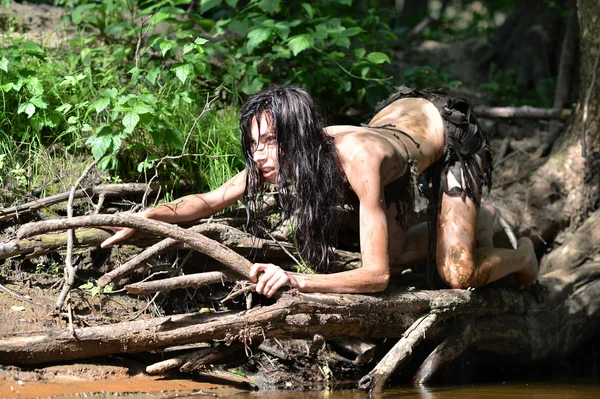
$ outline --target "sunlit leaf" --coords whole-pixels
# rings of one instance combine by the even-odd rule
[[[389,58],[385,53],[379,52],[373,52],[367,55],[367,60],[375,64],[381,64],[385,62],[390,63],[391,63]]]
[[[295,56],[306,49],[311,48],[314,44],[314,38],[304,35],[299,35],[299,36],[292,37],[288,43],[288,46],[291,50]]]
[[[192,65],[188,64],[183,64],[172,69],[175,73],[177,77],[181,82],[181,83],[185,83],[188,77],[193,71],[193,69]]]
[[[133,112],[128,112],[130,113],[125,114],[122,123],[125,128],[124,131],[127,133],[132,133],[134,129],[138,123],[140,118],[139,115]]]
[[[102,112],[110,103],[110,99],[106,97],[102,97],[90,105],[90,107],[94,109],[98,113]]]
[[[0,60],[0,69],[6,72],[8,72],[8,66],[9,62],[7,58],[3,57]]]
[[[270,37],[271,33],[271,29],[267,28],[259,27],[254,29],[248,33],[248,41],[247,46],[248,52],[252,52],[254,48],[255,48]]]

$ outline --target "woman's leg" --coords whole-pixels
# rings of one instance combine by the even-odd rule
[[[438,219],[437,228],[436,261],[438,272],[445,283],[453,288],[460,288],[477,287],[490,283],[510,274],[514,274],[514,281],[520,285],[533,283],[537,280],[538,264],[532,242],[527,238],[520,238],[517,250],[485,247],[477,249],[476,235],[478,230],[477,221],[478,209],[470,198],[462,199],[460,195],[452,196],[443,193],[441,200],[441,209]],[[458,182],[450,171],[447,176],[448,188],[460,186]]]

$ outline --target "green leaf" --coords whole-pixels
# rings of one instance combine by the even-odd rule
[[[200,3],[200,13],[202,14],[219,5],[222,3],[222,0],[201,0]]]
[[[36,43],[27,41],[23,41],[25,42],[20,43],[20,45],[26,52],[30,53],[34,53],[43,54],[44,52],[42,48]]]
[[[238,0],[226,0],[226,2],[230,7],[235,8],[237,6]]]
[[[43,94],[43,87],[38,78],[36,77],[32,77],[26,84],[26,86],[29,90],[34,96],[39,96]]]
[[[125,133],[129,133],[133,132],[134,129],[138,123],[140,118],[138,114],[131,112],[130,112],[126,114],[125,115],[122,122],[125,128]]]
[[[31,98],[29,101],[38,108],[42,109],[46,109],[48,107],[48,103],[44,101],[42,97],[38,96]]]
[[[271,29],[269,28],[257,27],[259,28],[254,29],[248,33],[248,38],[247,49],[249,53],[255,48],[270,37],[271,33]]]
[[[156,25],[168,18],[169,18],[169,14],[168,13],[160,12],[156,12],[152,17],[150,21],[151,25]]]
[[[277,22],[273,28],[282,40],[286,40],[288,37],[290,32],[290,28],[288,23],[284,22]]]
[[[9,62],[7,58],[3,57],[0,60],[0,69],[6,72],[8,72],[8,66]]]
[[[305,35],[293,36],[288,43],[288,46],[291,50],[295,56],[306,49],[313,47],[314,43],[314,39],[312,37]]]
[[[133,108],[133,112],[139,115],[153,112],[154,111],[151,107],[146,104],[142,102],[139,102],[135,104]]]
[[[302,5],[301,5],[306,12],[308,16],[309,19],[313,19],[314,14],[314,10],[310,3],[302,3]]]
[[[110,98],[104,97],[102,97],[90,105],[90,108],[93,108],[98,113],[102,112],[110,103]]]
[[[180,131],[172,129],[166,129],[165,131],[164,142],[169,145],[177,149],[182,149],[183,147],[184,141],[184,137],[183,135]]]
[[[158,77],[160,73],[160,69],[159,67],[155,67],[146,74],[146,79],[153,85],[155,84]]]
[[[375,64],[381,64],[385,62],[390,63],[391,63],[389,58],[385,53],[379,52],[373,52],[367,55],[367,60]]]
[[[13,88],[14,84],[11,82],[9,82],[5,84],[0,86],[0,89],[1,87],[3,91],[7,92],[11,90]]]
[[[352,0],[339,0],[339,3],[343,5],[346,5],[351,6],[352,4]]]
[[[64,114],[68,113],[71,110],[72,106],[70,103],[66,103],[56,108],[56,111]]]
[[[273,14],[280,11],[280,6],[281,0],[261,0],[258,4],[259,8],[260,8],[264,11],[270,14]]]
[[[35,112],[35,106],[32,104],[28,102],[27,102],[20,105],[17,111],[18,114],[25,113],[28,115],[28,118],[31,118]]]
[[[364,48],[360,48],[355,50],[354,51],[355,56],[359,59],[365,56],[366,50]]]
[[[111,136],[104,134],[99,135],[95,134],[90,136],[86,142],[86,144],[90,145],[91,151],[93,156],[95,160],[99,160],[108,150],[112,142]]]
[[[176,45],[176,42],[172,40],[166,40],[162,42],[161,42],[159,46],[160,49],[163,57],[164,57],[167,52]]]
[[[99,91],[99,95],[103,96],[104,97],[108,97],[112,99],[116,98],[118,91],[116,88],[111,88],[109,89],[104,89]]]
[[[90,63],[90,55],[91,51],[90,49],[86,47],[81,50],[80,55],[81,61],[83,65],[89,65]]]
[[[183,84],[184,84],[189,75],[193,72],[193,66],[189,64],[183,64],[181,65],[173,68],[172,71],[174,71],[177,77],[181,82]]]

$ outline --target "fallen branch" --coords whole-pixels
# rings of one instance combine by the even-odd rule
[[[553,108],[546,109],[544,108],[537,108],[528,106],[516,107],[498,107],[476,106],[473,111],[478,117],[485,118],[511,118],[534,119],[559,119],[566,120],[572,113],[571,109]]]
[[[359,388],[371,392],[378,393],[382,392],[387,381],[400,364],[409,358],[413,350],[420,342],[426,338],[427,334],[435,324],[442,320],[437,313],[430,313],[417,319],[409,329],[405,332],[403,336],[384,357],[371,372],[361,378],[359,382]]]
[[[96,215],[84,216],[68,219],[50,220],[26,224],[17,231],[17,238],[26,238],[38,234],[59,230],[93,226],[104,226],[127,227],[146,232],[169,237],[178,240],[224,264],[247,278],[253,264],[245,258],[231,250],[224,245],[208,238],[199,233],[193,232],[171,224],[132,215],[117,214],[119,215]]]
[[[136,283],[124,286],[128,293],[141,295],[162,292],[166,292],[177,289],[186,288],[197,288],[204,285],[227,282],[242,278],[239,274],[231,271],[217,271],[213,272],[209,272],[193,274],[140,283]]]
[[[94,195],[115,196],[140,195],[146,191],[148,185],[140,183],[133,183],[129,184],[114,184],[100,185],[90,188],[76,190],[74,194],[74,199],[89,197]],[[36,200],[23,204],[7,208],[0,208],[0,221],[9,218],[17,216],[21,213],[26,213],[34,211],[41,208],[50,206],[61,202],[68,201],[71,192],[62,193]],[[157,191],[158,185],[153,185],[151,191]]]
[[[291,336],[310,339],[316,334],[321,334],[327,339],[397,336],[425,313],[436,313],[449,316],[467,314],[471,317],[510,313],[520,315],[530,310],[535,299],[526,293],[499,289],[470,291],[453,290],[394,292],[376,296],[339,294],[301,294],[294,291],[282,294],[274,305],[241,312],[205,313],[193,313],[127,322],[103,326],[74,329],[78,339],[72,339],[68,330],[53,329],[35,336],[9,337],[0,340],[0,364],[11,364],[20,365],[72,360],[121,353],[136,353],[150,350],[213,340],[240,340],[246,342],[268,338],[287,338]]]

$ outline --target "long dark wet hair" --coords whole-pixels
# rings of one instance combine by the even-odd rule
[[[338,231],[338,208],[343,202],[343,179],[340,162],[332,138],[324,132],[325,123],[310,95],[304,90],[295,86],[284,85],[270,87],[250,97],[242,108],[240,123],[242,146],[246,161],[247,175],[244,202],[250,212],[255,211],[262,198],[266,185],[263,177],[253,159],[251,129],[253,120],[260,121],[261,116],[265,114],[273,127],[278,146],[279,178],[277,186],[279,202],[284,218],[294,217],[294,234],[299,242],[301,255],[310,267],[322,269],[327,268],[330,249],[335,243]],[[258,222],[256,217],[250,217],[251,227],[257,228]]]

